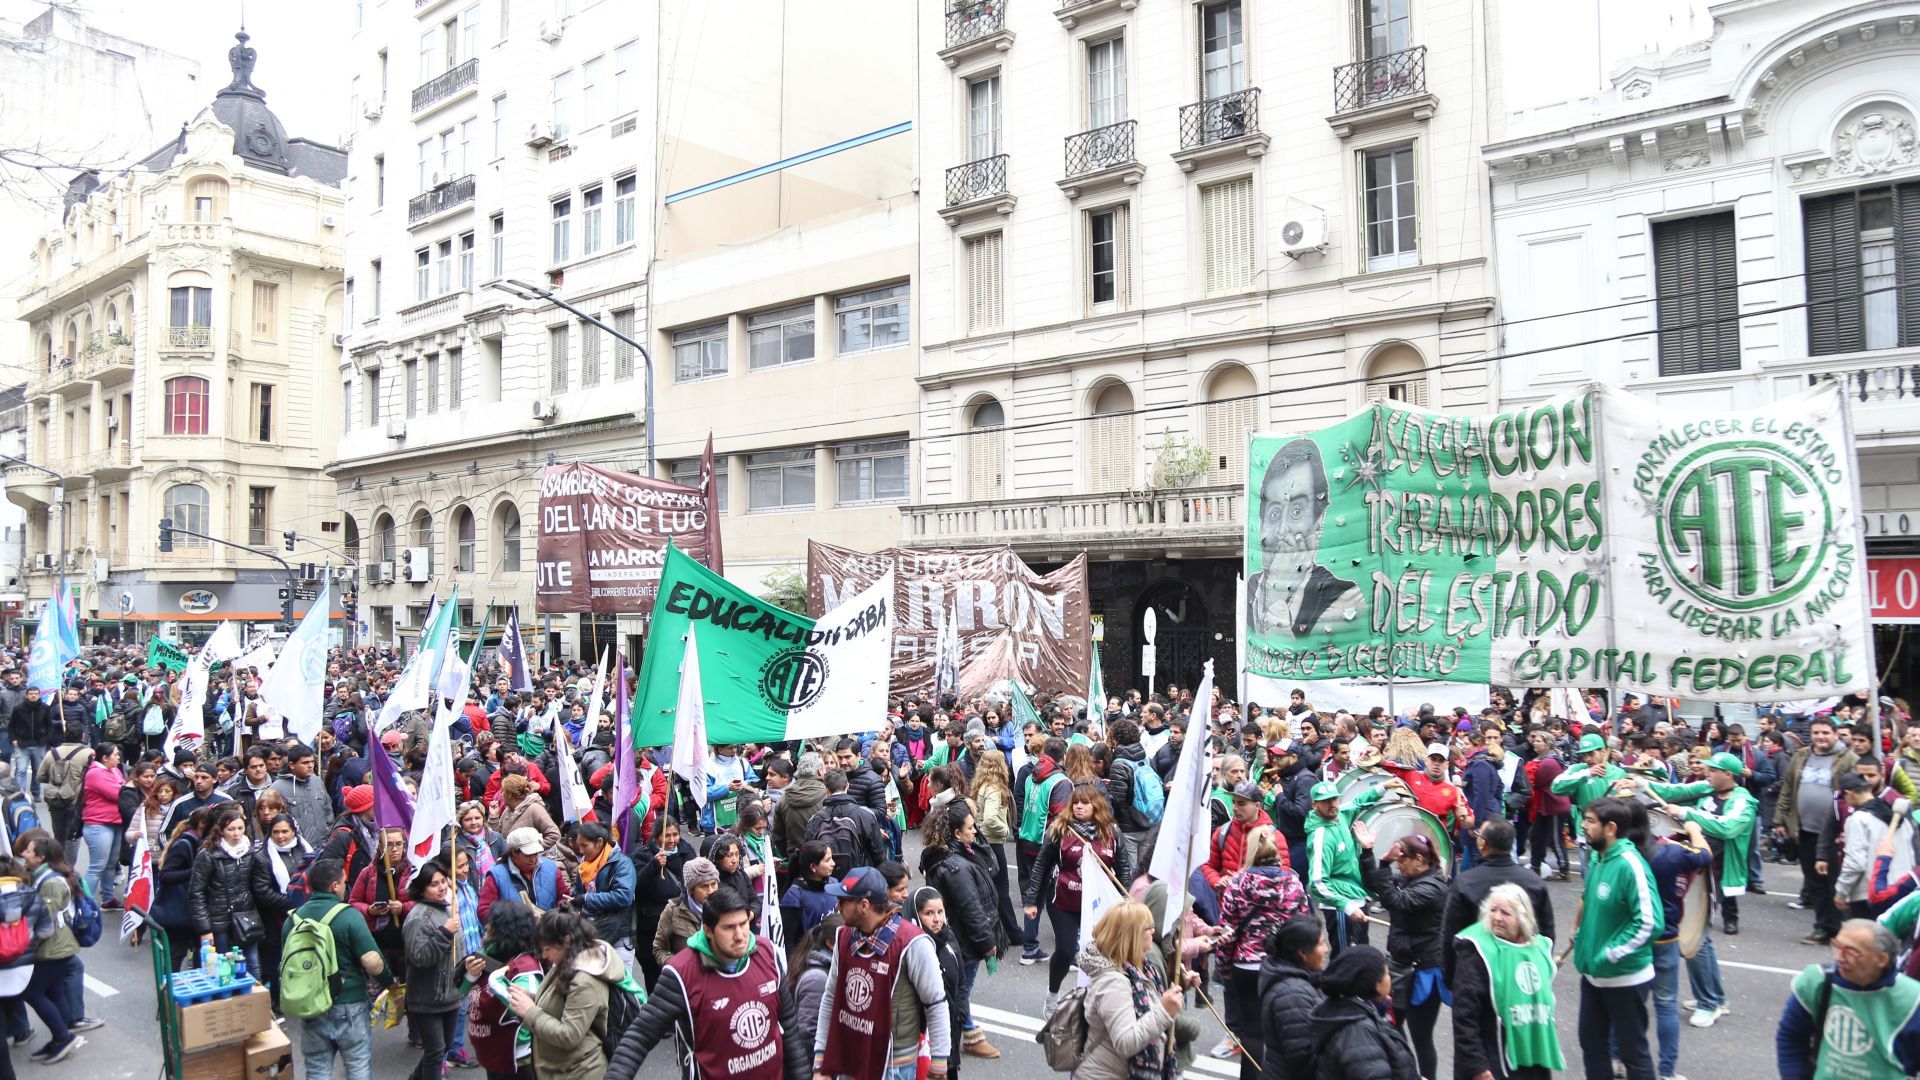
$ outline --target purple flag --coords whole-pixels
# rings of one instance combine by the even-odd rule
[[[633,827],[630,811],[639,799],[635,750],[632,743],[628,695],[628,670],[622,654],[616,659],[616,677],[614,695],[616,706],[615,774],[612,818],[621,850],[629,852],[637,845],[638,830]]]
[[[410,833],[415,801],[407,792],[389,754],[376,742],[371,742],[368,751],[370,762],[369,776],[374,796],[374,823],[377,829],[397,828]]]
[[[505,673],[509,677],[511,689],[518,693],[530,693],[534,689],[521,632],[517,604],[512,608],[497,651],[500,662],[507,669]]]

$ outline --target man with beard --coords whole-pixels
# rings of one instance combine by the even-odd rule
[[[1249,631],[1256,634],[1290,634],[1296,638],[1309,638],[1325,620],[1346,620],[1346,611],[1356,611],[1355,626],[1365,626],[1362,595],[1357,585],[1335,575],[1316,561],[1322,522],[1327,509],[1328,483],[1319,448],[1311,439],[1302,437],[1284,444],[1269,461],[1262,475],[1259,530],[1263,569],[1253,574],[1247,583]]]

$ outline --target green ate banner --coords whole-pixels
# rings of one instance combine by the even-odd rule
[[[1825,383],[1764,407],[1729,414],[1665,409],[1621,389],[1596,386],[1546,403],[1492,415],[1461,416],[1381,402],[1338,424],[1301,436],[1253,436],[1249,451],[1246,668],[1251,676],[1283,682],[1399,678],[1530,686],[1610,686],[1643,694],[1734,701],[1776,701],[1867,689],[1871,678],[1857,497],[1844,394]]]

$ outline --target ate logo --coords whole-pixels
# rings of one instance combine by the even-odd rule
[[[798,647],[784,650],[770,658],[761,670],[760,689],[763,700],[773,709],[787,711],[803,708],[817,700],[823,692],[829,667],[821,656],[804,648]]]
[[[874,985],[871,975],[865,969],[855,968],[848,975],[846,983],[847,1004],[854,1012],[863,1012],[873,1003]]]
[[[1675,465],[1659,488],[1656,519],[1658,552],[1671,578],[1698,600],[1714,608],[1739,612],[1787,604],[1808,587],[1824,562],[1833,528],[1833,510],[1823,482],[1800,460],[1773,444],[1744,440],[1714,442],[1694,450]]]

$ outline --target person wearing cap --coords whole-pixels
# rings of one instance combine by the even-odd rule
[[[932,939],[904,917],[889,896],[885,876],[875,867],[860,867],[826,887],[838,900],[843,925],[834,932],[826,990],[821,999],[813,1050],[814,1076],[857,1080],[915,1080],[921,1035],[926,1035],[930,1060],[928,1076],[933,1080],[946,1077],[953,1035],[942,970]]]
[[[1625,771],[1613,763],[1605,737],[1596,732],[1589,732],[1581,737],[1576,746],[1576,753],[1581,763],[1566,769],[1551,783],[1551,794],[1571,798],[1575,815],[1583,814],[1587,805],[1609,794],[1615,782],[1627,775]]]
[[[482,883],[477,911],[481,919],[485,920],[493,904],[500,899],[523,901],[533,907],[537,914],[552,910],[569,898],[570,890],[567,875],[561,872],[559,864],[544,855],[546,843],[539,829],[523,826],[506,833],[507,859],[493,866]]]
[[[1212,832],[1208,857],[1201,867],[1201,873],[1207,887],[1207,893],[1195,895],[1196,909],[1211,923],[1219,923],[1217,900],[1228,879],[1241,870],[1245,862],[1246,837],[1259,827],[1272,827],[1273,823],[1263,807],[1267,796],[1253,780],[1244,780],[1233,789],[1231,820]],[[1278,865],[1284,868],[1290,867],[1290,855],[1283,844]]]
[[[1353,824],[1359,813],[1379,800],[1388,788],[1378,786],[1359,793],[1346,806],[1341,806],[1341,792],[1333,782],[1321,781],[1309,791],[1314,811],[1306,819],[1308,862],[1307,889],[1309,898],[1327,920],[1329,941],[1334,956],[1352,945],[1364,945],[1367,941],[1365,906],[1368,896],[1360,870],[1358,847],[1353,834]],[[1395,781],[1400,790],[1405,790],[1405,784]]]
[[[1758,812],[1757,798],[1740,782],[1747,771],[1740,757],[1723,751],[1707,759],[1707,780],[1683,784],[1669,784],[1646,780],[1635,781],[1643,790],[1672,805],[1670,813],[1680,821],[1694,820],[1717,849],[1718,869],[1716,876],[1724,919],[1723,929],[1729,936],[1738,934],[1739,907],[1737,898],[1746,894],[1750,864],[1749,856]],[[1871,846],[1861,852],[1863,868],[1871,865]]]

